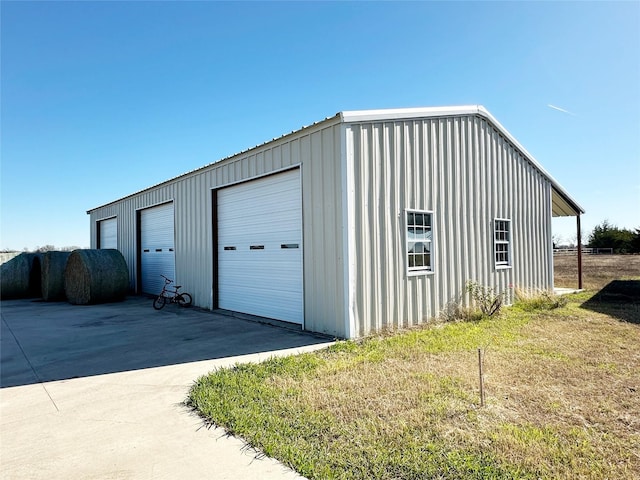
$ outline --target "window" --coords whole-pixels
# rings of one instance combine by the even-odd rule
[[[511,231],[510,227],[511,221],[508,219],[494,219],[494,247],[495,263],[496,267],[507,267],[511,265],[511,250],[510,246],[511,238]]]
[[[412,210],[406,210],[406,233],[407,255],[408,272],[432,272],[432,212]]]

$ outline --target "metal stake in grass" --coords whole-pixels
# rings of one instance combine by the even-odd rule
[[[479,347],[478,350],[478,357],[479,379],[480,402],[481,407],[485,405],[484,384],[483,376],[482,359],[482,351]]]

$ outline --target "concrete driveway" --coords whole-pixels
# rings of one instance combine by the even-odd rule
[[[325,338],[195,309],[181,309],[171,304],[159,312],[152,309],[150,299],[132,297],[121,303],[92,306],[75,306],[26,300],[4,301],[0,304],[2,318],[0,380],[0,479],[262,479],[301,478],[273,459],[258,458],[238,439],[226,437],[222,430],[202,428],[202,421],[181,405],[196,378],[218,367],[322,348],[330,344]]]

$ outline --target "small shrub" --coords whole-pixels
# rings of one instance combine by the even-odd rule
[[[497,292],[491,287],[482,286],[472,281],[468,281],[466,287],[467,292],[469,293],[474,301],[478,306],[481,312],[486,316],[492,316],[498,314],[503,304],[506,293],[504,292]]]
[[[556,295],[547,291],[534,291],[516,290],[516,306],[525,311],[531,312],[541,310],[551,310],[565,306],[568,301],[567,297],[565,296]]]

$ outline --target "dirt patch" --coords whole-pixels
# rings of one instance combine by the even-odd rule
[[[600,290],[614,280],[620,280],[631,279],[640,277],[640,255],[583,255],[583,288],[593,290]],[[577,266],[577,256],[554,256],[554,282],[556,287],[576,288],[578,271]]]

